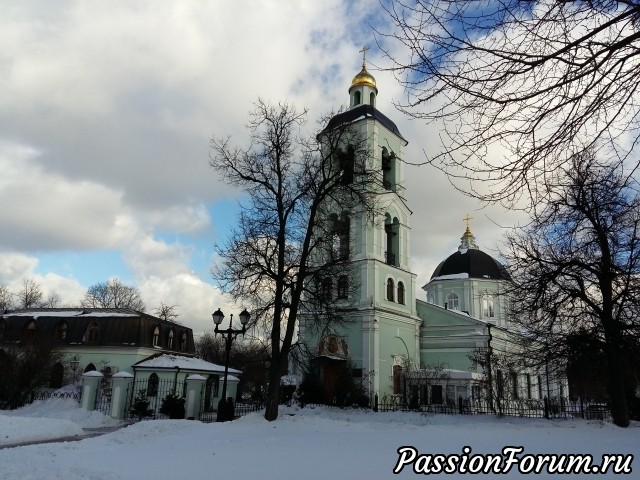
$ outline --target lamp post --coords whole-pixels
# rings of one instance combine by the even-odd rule
[[[76,379],[76,371],[79,365],[79,359],[77,355],[75,355],[70,359],[69,363],[73,373],[73,385],[75,385]]]
[[[217,418],[218,422],[233,420],[228,407],[226,397],[229,361],[231,346],[234,339],[240,334],[244,335],[247,329],[246,325],[249,321],[250,315],[245,308],[239,315],[242,329],[233,329],[232,326],[233,315],[231,315],[229,326],[226,330],[218,329],[224,318],[223,312],[218,308],[212,315],[215,326],[214,333],[222,335],[225,340],[225,367],[222,394],[218,405]]]

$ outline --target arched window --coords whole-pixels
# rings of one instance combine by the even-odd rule
[[[62,363],[58,362],[54,364],[51,370],[50,377],[49,388],[61,388],[63,384],[64,374],[64,368]]]
[[[169,330],[167,346],[169,350],[174,348],[174,338],[175,334],[174,329]]]
[[[512,392],[512,398],[515,399],[519,399],[519,393],[518,374],[514,371],[510,372]]]
[[[24,330],[23,333],[23,339],[25,342],[29,342],[34,340],[36,335],[36,331],[37,329],[35,320],[31,320],[27,325]]]
[[[67,323],[63,321],[57,324],[54,331],[54,340],[57,342],[62,342],[66,340],[67,332]]]
[[[459,299],[458,295],[454,293],[450,293],[447,298],[447,308],[453,310],[459,310],[460,306],[459,305]]]
[[[353,100],[353,105],[356,106],[356,105],[360,105],[361,101],[361,92],[358,90],[357,89],[354,93]]]
[[[83,342],[86,344],[93,344],[97,343],[98,335],[98,326],[96,322],[92,321],[88,325],[83,338]]]
[[[341,260],[348,259],[350,252],[349,236],[350,230],[350,220],[346,213],[344,213],[339,217],[335,214],[330,215],[331,251],[331,260]]]
[[[84,368],[83,373],[86,373],[90,371],[96,371],[96,368],[94,364],[92,363],[90,363]]]
[[[370,95],[370,105],[375,107],[375,99],[376,97],[374,92],[371,92]]]
[[[386,296],[387,300],[392,301],[394,301],[394,283],[393,279],[389,278],[387,281],[386,288]]]
[[[393,388],[393,392],[396,396],[397,395],[401,393],[402,368],[402,366],[400,365],[394,365],[392,368]]]
[[[152,338],[153,346],[155,347],[159,346],[160,340],[160,330],[159,326],[156,326],[153,332],[153,340]]]
[[[396,173],[396,155],[393,151],[389,151],[386,147],[382,147],[382,157],[383,183],[383,187],[387,190],[392,191],[396,191],[396,179],[395,181]]]
[[[146,392],[147,396],[156,396],[158,392],[159,380],[157,373],[153,373],[149,376],[147,384],[147,390]]]
[[[181,343],[180,350],[183,351],[187,351],[188,343],[188,339],[187,334],[185,331],[182,335],[181,339]]]
[[[494,300],[493,296],[489,295],[482,295],[482,318],[495,318],[494,307]]]
[[[344,299],[348,297],[348,277],[345,275],[341,275],[338,280],[337,290],[337,295],[339,299]]]
[[[403,282],[398,282],[397,291],[398,303],[404,305],[405,303],[405,290]]]
[[[355,156],[355,150],[353,145],[349,145],[345,151],[339,148],[336,152],[336,155],[341,173],[340,179],[341,185],[348,185],[352,183],[354,178]]]
[[[386,251],[386,256],[385,260],[388,265],[399,266],[399,234],[400,228],[399,220],[396,218],[391,219],[391,216],[387,213],[385,217]]]

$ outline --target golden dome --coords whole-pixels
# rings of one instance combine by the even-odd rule
[[[357,86],[363,85],[368,86],[375,89],[376,93],[378,92],[375,78],[367,71],[365,66],[363,64],[362,70],[353,78],[351,86],[349,90]]]

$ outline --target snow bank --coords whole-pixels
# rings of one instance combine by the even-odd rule
[[[80,436],[84,433],[83,429],[77,424],[69,420],[47,419],[32,418],[16,416],[0,415],[0,446],[9,445],[31,441],[47,440],[53,438]]]
[[[53,398],[45,401],[37,401],[20,409],[5,411],[0,411],[0,446],[4,446],[27,442],[49,440],[67,437],[81,436],[86,433],[82,428],[97,428],[117,426],[121,423],[112,419],[97,411],[88,412],[79,408],[77,401],[70,399]]]

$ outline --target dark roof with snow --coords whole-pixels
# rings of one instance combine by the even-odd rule
[[[32,309],[7,310],[0,317],[0,344],[21,343],[37,339],[49,339],[55,344],[81,346],[110,346],[149,347],[161,350],[195,352],[195,348],[192,330],[188,327],[141,312],[129,309],[101,308],[35,308]],[[154,345],[154,332],[158,328],[159,332],[156,345]],[[93,331],[90,340],[86,337],[90,325]],[[182,340],[186,333],[186,346]],[[33,321],[35,328],[28,328]]]
[[[385,127],[403,140],[407,144],[408,142],[404,139],[395,123],[371,105],[364,104],[354,108],[350,109],[338,114],[331,118],[327,125],[322,132],[323,133],[331,130],[345,124],[351,123],[362,118],[371,118],[379,122]]]
[[[467,273],[469,278],[475,278],[511,281],[510,275],[502,264],[486,253],[478,249],[471,249],[461,251],[457,251],[440,263],[431,276],[432,281],[438,277],[453,276]]]

